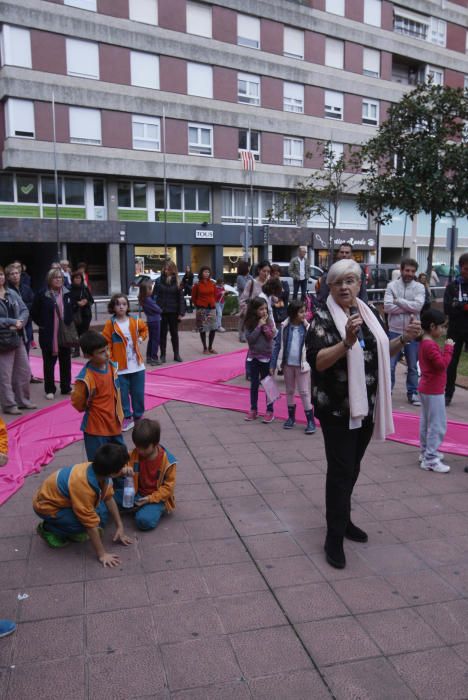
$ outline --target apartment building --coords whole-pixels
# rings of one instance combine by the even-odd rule
[[[127,286],[138,269],[160,269],[166,250],[180,268],[210,264],[218,274],[233,275],[245,245],[247,221],[249,252],[254,259],[288,260],[298,244],[309,246],[311,261],[323,263],[329,243],[329,226],[325,218],[315,217],[299,226],[284,215],[273,221],[269,214],[286,191],[293,190],[298,180],[324,166],[319,145],[330,140],[337,155],[371,138],[390,105],[428,75],[437,83],[467,88],[468,74],[467,40],[468,0],[230,0],[226,2],[196,0],[1,0],[0,5],[1,36],[0,107],[0,264],[19,257],[27,263],[37,285],[58,248],[74,263],[87,260],[96,291],[106,293]],[[425,260],[430,225],[424,214],[411,221],[397,212],[392,223],[380,231],[382,262],[398,260],[402,248]],[[360,260],[372,260],[377,246],[374,223],[359,214],[353,195],[360,181],[357,175],[352,189],[340,202],[333,241],[352,240]],[[435,260],[444,258],[447,220],[438,224]],[[460,248],[468,248],[468,220],[458,222]],[[58,171],[58,207],[55,194],[54,167]]]

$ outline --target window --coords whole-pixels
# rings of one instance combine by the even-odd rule
[[[191,211],[197,211],[210,212],[210,188],[207,186],[190,186],[186,185],[184,188],[184,210]]]
[[[446,22],[437,18],[431,17],[430,19],[430,23],[428,39],[431,43],[446,47],[446,38],[447,26]]]
[[[250,219],[252,215],[251,210],[251,204],[253,204],[253,215],[254,221],[258,221],[258,213],[259,195],[258,191],[254,191],[253,196],[253,202],[250,201],[250,193],[242,189],[222,189],[222,223],[243,223],[246,219],[246,215]]]
[[[239,144],[238,146],[239,150],[247,150],[252,151],[255,160],[260,161],[260,132],[247,129],[239,129]]]
[[[326,90],[325,93],[325,118],[329,118],[333,119],[342,120],[343,118],[343,95],[342,93]]]
[[[283,143],[283,165],[302,166],[303,164],[304,143],[302,139],[284,138]]]
[[[131,51],[131,84],[135,86],[150,88],[155,89],[159,89],[159,57],[153,54]]]
[[[30,34],[29,30],[7,25],[3,25],[1,32],[1,59],[2,65],[11,65],[29,68],[32,68]]]
[[[38,203],[38,178],[34,175],[16,175],[17,195],[17,201],[20,203]]]
[[[213,130],[212,126],[189,123],[188,127],[189,137],[189,154],[195,155],[212,156],[213,154]]]
[[[237,19],[237,44],[251,48],[260,49],[260,19],[246,15],[238,14]]]
[[[158,9],[157,0],[130,0],[129,5],[129,17],[131,20],[154,25],[158,25]]]
[[[301,30],[288,27],[284,27],[284,38],[283,55],[291,58],[304,59],[304,32]]]
[[[144,150],[160,151],[161,146],[160,139],[160,119],[146,116],[132,115],[132,122],[133,149]]]
[[[362,123],[375,126],[379,124],[379,103],[376,101],[365,99],[363,99],[362,106]]]
[[[426,40],[428,36],[429,26],[429,21],[426,17],[395,7],[394,10],[394,31],[405,35],[424,40]]]
[[[68,75],[91,78],[95,79],[99,79],[99,60],[98,45],[92,42],[66,38],[67,71]]]
[[[65,178],[64,183],[64,189],[65,205],[74,206],[84,206],[85,202],[85,183],[84,179],[72,178]]]
[[[51,176],[49,177],[44,176],[41,178],[42,200],[43,204],[55,204],[55,178]],[[63,182],[62,178],[58,178],[58,197],[57,195],[58,204],[61,205],[62,203],[62,192]]]
[[[64,4],[69,6],[87,10],[97,12],[96,4],[96,0],[64,0]]]
[[[6,102],[6,132],[8,137],[35,138],[34,103],[31,101],[9,98]]]
[[[238,73],[238,102],[255,105],[260,105],[260,77],[248,74]]]
[[[210,6],[188,1],[187,4],[186,23],[187,29],[187,33],[212,38],[212,14]]]
[[[299,84],[285,82],[283,88],[284,92],[283,97],[283,107],[284,111],[302,113],[304,112],[304,86]]]
[[[210,98],[213,98],[213,74],[212,67],[207,65],[196,63],[187,63],[187,91],[189,95],[193,95]]]
[[[336,14],[344,17],[345,11],[345,0],[326,0],[326,11],[330,13]]]
[[[146,192],[147,186],[145,182],[136,182],[122,181],[117,184],[118,190],[118,206],[124,208],[135,208],[146,209]]]
[[[381,25],[381,0],[364,0],[364,23],[375,26],[380,27]]]
[[[70,132],[70,142],[77,143],[97,145],[101,145],[101,115],[99,110],[86,108],[70,107],[69,110]]]
[[[363,74],[368,76],[375,77],[380,77],[380,51],[378,50],[368,48],[364,48],[363,53]]]
[[[340,40],[332,39],[327,37],[325,47],[325,65],[331,67],[343,69],[344,65],[344,42]]]
[[[339,161],[344,155],[344,144],[336,142],[329,142],[328,146],[330,147],[328,152],[330,156],[329,159],[325,154],[324,161],[324,166],[331,166]]]
[[[57,198],[59,206],[63,204],[70,206],[85,206],[85,183],[84,179],[72,178],[58,178],[58,196]],[[55,180],[53,176],[44,176],[41,178],[42,200],[42,204],[55,204]]]
[[[0,173],[0,202],[14,202],[14,183],[13,174],[5,173]]]
[[[432,80],[432,84],[442,86],[444,83],[444,73],[443,69],[433,66],[427,65],[425,71],[425,75],[426,81]]]
[[[93,182],[93,196],[94,206],[99,207],[104,207],[105,203],[104,186],[104,180],[94,179]]]

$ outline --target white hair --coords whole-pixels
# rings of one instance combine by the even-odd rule
[[[326,280],[329,286],[349,275],[355,276],[357,281],[360,281],[361,277],[361,269],[358,263],[351,259],[343,259],[334,263],[329,269]]]

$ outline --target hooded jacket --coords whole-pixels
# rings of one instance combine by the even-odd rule
[[[175,494],[174,496],[176,477],[176,458],[167,449],[160,445],[163,452],[163,456],[161,466],[158,472],[157,481],[154,485],[154,490],[149,497],[149,503],[155,503],[164,502],[165,508],[168,513],[175,509]],[[131,453],[129,462],[129,466],[133,469],[133,475],[135,492],[138,493],[139,476],[140,466],[140,458],[136,447]]]
[[[384,297],[384,310],[388,317],[388,323],[389,331],[401,334],[405,331],[410,321],[411,316],[414,316],[414,320],[418,320],[425,301],[425,290],[424,285],[413,280],[406,285],[401,278],[388,283]]]
[[[456,279],[448,284],[445,290],[444,297],[444,311],[449,318],[448,333],[450,337],[459,336],[468,340],[468,281],[459,275]]]

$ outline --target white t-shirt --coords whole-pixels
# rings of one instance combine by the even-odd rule
[[[127,369],[118,370],[118,374],[125,374],[145,370],[145,363],[139,364],[138,359],[135,349],[130,331],[130,326],[128,316],[124,321],[115,321],[127,342],[126,353],[127,351]]]
[[[305,258],[299,258],[299,273],[300,279],[301,281],[305,279],[306,277],[305,269],[306,263]]]
[[[287,364],[291,366],[301,366],[301,341],[300,326],[296,325],[290,324],[291,341]]]

